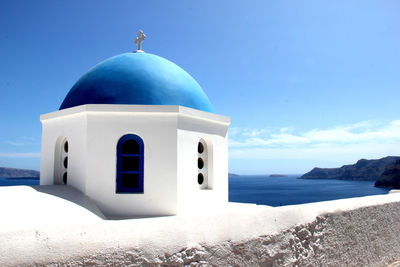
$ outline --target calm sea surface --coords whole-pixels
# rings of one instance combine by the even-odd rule
[[[332,180],[316,180],[296,179],[301,175],[293,175],[286,177],[274,177],[255,175],[245,176],[229,176],[229,201],[234,202],[251,203],[268,205],[273,206],[289,205],[331,200],[372,195],[387,194],[389,190],[381,188],[376,188],[373,181],[354,181]]]
[[[28,177],[16,178],[0,177],[0,186],[5,186],[24,185],[39,185],[39,178],[32,178]]]
[[[229,176],[229,201],[234,202],[251,203],[275,206],[298,204],[338,199],[381,194],[386,194],[389,190],[374,187],[374,182],[366,181],[319,180],[309,180],[297,179],[299,175],[293,175],[286,177],[274,177],[255,175]],[[38,185],[40,181],[36,178],[12,178],[0,177],[0,186],[27,185]]]

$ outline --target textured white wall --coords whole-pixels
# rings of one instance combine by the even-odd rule
[[[274,208],[247,204],[230,204],[226,208],[202,214],[141,219],[108,221],[96,216],[85,207],[91,206],[91,200],[83,197],[75,190],[57,186],[42,189],[23,186],[0,188],[0,213],[9,215],[0,219],[0,266],[182,266],[385,266],[400,259],[400,243],[398,239],[400,232],[400,194],[384,195]],[[69,198],[65,200],[58,197],[67,194]]]

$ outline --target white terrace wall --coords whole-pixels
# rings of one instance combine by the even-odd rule
[[[78,206],[69,201],[41,192],[40,188],[18,186],[0,188],[0,210],[6,215],[0,222],[0,266],[196,266],[369,266],[385,266],[400,259],[400,244],[399,240],[400,228],[400,194],[383,195],[290,206],[276,208],[246,204],[231,204],[227,207],[211,213],[127,220],[104,220],[96,216],[88,210]],[[83,202],[89,202],[76,193],[69,192]],[[63,189],[75,190],[65,187]]]

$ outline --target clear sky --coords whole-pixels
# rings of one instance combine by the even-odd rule
[[[260,0],[180,1],[108,1],[1,0],[0,6],[0,166],[36,169],[40,169],[41,131],[39,115],[57,110],[71,87],[92,66],[111,56],[135,50],[134,39],[140,28],[148,35],[143,45],[144,50],[171,60],[191,74],[199,83],[210,99],[217,113],[231,117],[229,156],[230,171],[242,174],[303,173],[314,167],[335,167],[352,163],[361,158],[378,158],[389,155],[400,155],[400,0],[284,1]]]

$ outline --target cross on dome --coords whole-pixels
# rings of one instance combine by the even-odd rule
[[[146,35],[144,34],[142,30],[139,30],[138,34],[135,40],[135,44],[139,45],[138,46],[138,50],[136,51],[142,51],[142,42],[146,39]]]

